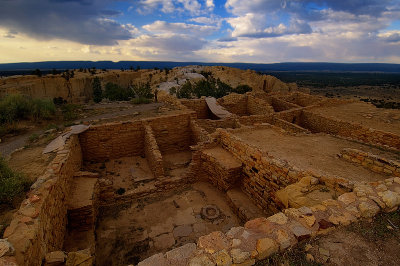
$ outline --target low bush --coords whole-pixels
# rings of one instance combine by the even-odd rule
[[[78,118],[78,113],[80,112],[76,111],[81,107],[79,105],[73,104],[65,104],[61,106],[62,116],[63,114],[64,121],[70,121]]]
[[[31,184],[31,181],[21,174],[15,172],[10,169],[6,162],[4,158],[0,157],[0,204],[5,204],[12,205],[14,198],[18,196],[22,193],[28,190]]]
[[[22,119],[26,119],[31,118],[35,120],[46,119],[50,119],[55,115],[56,109],[55,104],[49,100],[33,99],[18,94],[6,96],[4,99],[0,100],[0,123],[11,123]]]
[[[138,97],[140,98],[135,98],[131,100],[131,103],[134,104],[148,104],[152,102],[152,100],[148,98]]]
[[[243,94],[253,89],[247,85],[240,85],[234,88],[218,79],[211,78],[213,76],[206,75],[208,80],[201,80],[192,84],[189,80],[180,88],[176,90],[176,94],[177,98],[195,98],[193,97],[199,98],[203,96],[209,96],[217,98],[223,97],[231,93],[236,93]]]
[[[104,94],[103,92],[103,97],[108,99],[111,101],[124,101],[128,100],[133,97],[134,97],[134,94],[132,90],[128,88],[123,88],[116,84],[110,82],[106,84]]]

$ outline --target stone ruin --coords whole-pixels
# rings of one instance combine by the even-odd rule
[[[400,204],[400,133],[396,123],[390,124],[377,121],[373,128],[363,116],[356,122],[339,113],[355,102],[314,96],[298,92],[277,93],[251,92],[243,95],[231,94],[218,100],[218,104],[233,115],[221,120],[210,110],[205,99],[179,100],[166,95],[164,99],[178,106],[180,111],[176,114],[131,121],[91,126],[83,133],[71,136],[63,147],[58,149],[45,174],[37,180],[8,228],[1,243],[0,264],[5,265],[212,265],[251,265],[272,255],[285,250],[301,241],[328,232],[336,227],[374,216],[381,211],[389,212],[397,209]],[[337,111],[337,117],[329,116],[325,111],[332,108]]]

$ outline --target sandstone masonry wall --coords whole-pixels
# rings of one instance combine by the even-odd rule
[[[199,119],[206,119],[210,118],[210,112],[206,102],[205,99],[193,99],[189,100],[185,99],[180,100],[180,102],[188,108],[196,112],[198,120]]]
[[[400,177],[400,162],[383,158],[372,154],[355,149],[343,149],[341,153],[342,158],[348,161],[358,164],[362,165],[362,166],[375,172],[382,173],[391,176],[395,176]]]
[[[164,176],[164,172],[163,161],[162,156],[152,130],[150,126],[149,125],[145,125],[144,127],[145,131],[144,147],[145,151],[145,155],[148,163],[155,177],[158,178]]]
[[[247,107],[247,95],[232,93],[230,94],[217,100],[218,104],[219,104],[225,108],[231,113],[241,116],[247,115],[248,114]]]
[[[154,119],[147,119],[148,122],[152,129],[160,150],[162,154],[167,153],[171,153],[178,152],[191,149],[188,147],[194,143],[190,127],[190,121],[195,112],[182,114],[164,116]]]
[[[141,121],[128,121],[130,122],[118,123],[113,123],[95,126],[91,126],[87,131],[79,135],[80,142],[82,147],[84,161],[99,161],[107,159],[111,159],[129,156],[137,156],[144,155],[144,128]]]
[[[23,201],[19,210],[9,226],[6,230],[3,237],[8,239],[15,249],[15,258],[7,258],[11,261],[15,260],[20,265],[41,265],[46,253],[53,251],[62,250],[67,222],[67,199],[69,192],[71,181],[75,172],[81,168],[82,158],[81,150],[77,136],[71,136],[62,150],[58,151],[56,156],[49,165],[45,174],[38,179],[28,194],[29,198]],[[0,266],[7,259],[0,258]]]
[[[302,125],[308,129],[313,132],[322,132],[326,133],[340,136],[360,141],[366,143],[379,146],[390,147],[395,149],[400,150],[400,136],[392,133],[382,131],[364,127],[361,124],[351,123],[339,120],[336,120],[308,111],[303,110],[301,116]]]
[[[247,100],[247,113],[251,115],[265,115],[274,113],[274,110],[272,106],[267,102],[261,99],[248,95]]]

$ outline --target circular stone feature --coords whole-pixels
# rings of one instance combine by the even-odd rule
[[[221,213],[217,206],[213,205],[206,205],[208,206],[204,206],[201,210],[201,214],[200,212],[202,219],[212,220],[210,221],[218,219],[221,215]]]

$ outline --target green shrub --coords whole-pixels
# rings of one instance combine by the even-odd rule
[[[78,118],[78,114],[77,109],[81,108],[80,107],[79,105],[73,104],[65,104],[61,106],[62,113],[63,115],[64,121],[68,121],[73,120]]]
[[[169,94],[172,95],[173,95],[177,93],[177,91],[176,87],[172,87],[171,89],[170,87]]]
[[[110,82],[106,84],[106,85],[104,93],[104,98],[106,98],[110,100],[111,101],[125,101],[130,99],[130,98],[134,97],[134,95],[133,91],[129,88],[123,88],[116,84]]]
[[[35,142],[37,139],[38,141],[39,135],[35,133],[34,133],[30,135],[28,140],[30,141],[28,142]]]
[[[4,158],[0,157],[0,204],[12,204],[15,197],[28,190],[31,184],[31,183],[24,175],[15,172],[10,169],[6,162]]]
[[[252,88],[250,86],[246,85],[239,85],[234,89],[231,91],[239,94],[243,94],[247,92],[252,91]]]
[[[0,101],[0,123],[11,123],[17,120],[28,118],[30,111],[31,104],[28,98],[18,94],[13,94],[15,95],[9,95],[4,98]]]
[[[152,100],[148,98],[138,97],[140,98],[135,98],[131,100],[131,103],[134,104],[148,104],[152,102]]]
[[[146,82],[148,83],[139,83],[132,86],[132,89],[135,94],[140,98],[147,98],[149,99],[153,97],[153,95],[151,92],[150,83]]]
[[[35,121],[43,119],[50,119],[54,116],[56,112],[56,108],[54,103],[53,102],[49,100],[33,99],[31,102],[31,114],[33,118]]]
[[[93,81],[92,88],[93,86],[93,98],[94,102],[98,103],[102,100],[103,96],[102,94],[103,94],[101,86],[100,80],[97,76]]]

